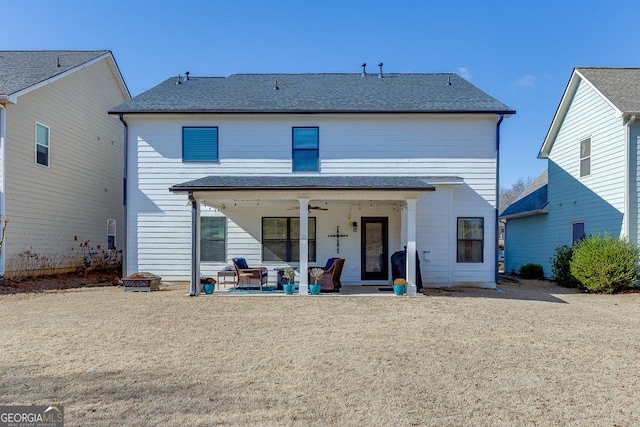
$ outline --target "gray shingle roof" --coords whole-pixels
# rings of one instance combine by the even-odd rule
[[[169,189],[174,192],[189,191],[240,190],[270,190],[293,189],[318,190],[411,190],[434,191],[435,187],[429,183],[428,177],[373,176],[227,176],[214,175],[175,185]]]
[[[257,113],[268,112],[440,112],[485,112],[515,114],[512,109],[479,89],[456,74],[386,74],[383,79],[374,74],[365,77],[355,74],[238,74],[227,77],[192,77],[188,80],[182,79],[180,85],[177,78],[171,78],[110,111],[112,113],[181,112]]]
[[[0,95],[8,96],[70,70],[105,54],[110,52],[104,49],[99,51],[0,51]]]
[[[590,82],[623,113],[640,113],[640,68],[577,68],[577,70]]]
[[[512,218],[533,215],[542,213],[548,202],[547,196],[548,186],[548,172],[544,171],[520,196],[501,213],[500,218]]]

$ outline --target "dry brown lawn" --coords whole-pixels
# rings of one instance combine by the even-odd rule
[[[0,405],[64,404],[66,426],[206,426],[225,425],[308,426],[321,425],[352,426],[640,426],[640,294],[586,295],[554,286],[546,281],[499,285],[501,291],[473,289],[454,291],[432,290],[422,297],[300,296],[221,296],[189,298],[185,286],[163,285],[161,292],[133,293],[112,286],[0,296],[0,343]]]

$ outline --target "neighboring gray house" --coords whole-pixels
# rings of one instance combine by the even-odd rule
[[[9,219],[0,265],[0,272],[6,275],[58,271],[78,266],[83,256],[80,244],[88,240],[92,246],[119,247],[124,243],[122,214],[123,194],[123,125],[107,114],[108,109],[129,99],[130,95],[111,52],[101,51],[0,51],[0,215]]]
[[[199,292],[199,275],[213,276],[235,257],[245,257],[250,266],[260,265],[269,268],[269,282],[276,282],[275,270],[290,265],[305,273],[309,265],[324,265],[330,256],[346,259],[341,279],[343,284],[389,284],[391,277],[390,255],[406,247],[410,254],[418,252],[424,286],[470,285],[496,287],[498,150],[501,121],[516,112],[455,74],[378,74],[269,74],[220,77],[170,79],[110,111],[127,125],[127,238],[125,274],[146,270],[169,280],[191,280],[193,293]],[[420,286],[415,281],[416,257],[409,256],[407,266],[409,285]],[[307,287],[307,275],[298,276],[302,291]]]
[[[522,264],[531,263],[541,264],[547,277],[551,277],[551,262],[556,246],[571,245],[583,235],[608,233],[614,236],[625,236],[635,243],[640,241],[639,219],[640,183],[638,177],[640,165],[640,68],[576,68],[573,72],[539,154],[539,158],[548,160],[548,182],[544,191],[537,179],[538,190],[518,199],[500,215],[506,222],[506,272],[517,270]]]

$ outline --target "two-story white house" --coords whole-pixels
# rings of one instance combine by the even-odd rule
[[[0,51],[0,216],[9,220],[0,260],[0,272],[8,276],[62,272],[79,266],[91,247],[103,249],[99,252],[116,251],[124,242],[123,205],[123,125],[107,114],[109,109],[131,98],[111,51],[94,51]]]
[[[640,184],[639,180],[640,154],[640,68],[578,68],[574,69],[539,153],[539,158],[547,160],[548,169],[524,196],[506,209],[500,216],[506,220],[506,250],[505,271],[516,271],[525,263],[542,264],[545,276],[551,277],[551,261],[556,247],[564,245],[570,246],[584,235],[608,233],[613,236],[623,236],[635,243],[640,242]]]
[[[342,284],[388,284],[391,278],[390,256],[401,249],[419,257],[406,256],[409,290],[422,287],[413,280],[418,258],[424,286],[474,285],[493,288],[496,284],[498,157],[500,126],[515,111],[455,74],[382,74],[382,68],[378,74],[249,74],[207,78],[195,77],[171,78],[109,111],[127,125],[127,219],[126,274],[147,270],[168,280],[191,280],[191,293],[196,295],[200,276],[212,276],[236,257],[244,257],[250,265],[269,267],[269,282],[276,280],[275,270],[290,265],[305,273],[310,265],[324,265],[329,257],[345,258]],[[301,293],[308,286],[306,273],[299,275]]]

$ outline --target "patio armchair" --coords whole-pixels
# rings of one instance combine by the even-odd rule
[[[233,264],[236,271],[237,279],[237,286],[259,286],[260,288],[268,282],[268,272],[267,268],[262,266],[250,268],[247,264],[246,259],[241,257],[232,259]]]
[[[318,280],[318,284],[321,284],[321,291],[326,292],[339,292],[340,287],[342,286],[340,280],[341,273],[344,265],[345,259],[341,258],[330,258],[323,269],[324,271],[323,275]],[[309,275],[309,283],[314,283],[313,278]]]

